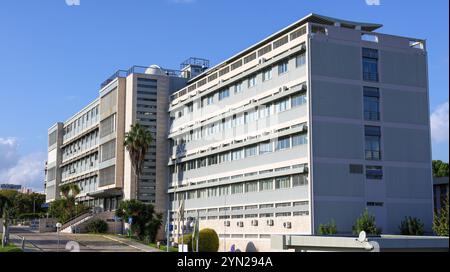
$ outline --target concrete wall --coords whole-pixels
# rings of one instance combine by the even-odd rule
[[[335,219],[339,231],[346,233],[351,232],[351,227],[368,202],[382,202],[383,206],[368,206],[369,211],[375,215],[377,223],[384,233],[397,233],[400,222],[405,216],[415,216],[425,222],[426,231],[431,231],[432,210],[431,173],[430,165],[431,161],[426,54],[423,50],[409,47],[409,39],[375,33],[378,37],[378,42],[362,41],[360,32],[327,25],[327,35],[317,34],[310,40],[311,82],[311,102],[313,117],[311,127],[312,137],[311,142],[313,151],[312,180],[314,201],[313,214],[316,231],[320,224]],[[364,155],[364,125],[381,126],[381,161],[366,161]],[[380,122],[365,121],[363,113],[363,86],[378,87],[380,94]],[[367,82],[362,80],[362,47],[379,49],[379,82]],[[366,165],[383,166],[383,176],[381,180],[366,179],[364,168]],[[350,164],[356,164],[363,167],[363,173],[349,173]]]

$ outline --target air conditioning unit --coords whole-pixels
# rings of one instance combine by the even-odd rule
[[[273,226],[274,224],[274,220],[272,219],[268,219],[266,223],[267,223],[268,226]]]
[[[258,226],[258,220],[251,220],[251,225],[254,226]]]
[[[291,227],[291,222],[284,222],[283,225],[285,228],[290,229]]]
[[[241,221],[238,221],[237,224],[238,227],[243,227],[244,225],[245,224]]]
[[[262,64],[267,61],[266,60],[265,58],[260,58],[258,62],[258,64]]]
[[[230,225],[230,221],[224,221],[224,226],[225,226],[229,227]]]

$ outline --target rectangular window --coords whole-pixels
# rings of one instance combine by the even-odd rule
[[[234,91],[235,95],[237,93],[241,93],[242,91],[242,82],[240,82],[235,85],[234,86]]]
[[[189,102],[191,103],[186,104],[187,111],[188,113],[192,113],[193,111],[193,102]]]
[[[275,179],[275,189],[283,189],[290,188],[290,177],[280,177]]]
[[[259,144],[259,153],[260,155],[272,152],[273,151],[272,144],[269,140],[268,142],[263,142]]]
[[[208,197],[216,197],[217,195],[217,187],[212,187],[214,188],[208,188]]]
[[[379,90],[378,88],[368,87],[364,87],[364,119],[370,121],[379,121],[380,119],[379,94]]]
[[[302,93],[304,94],[298,94],[291,97],[291,107],[293,108],[301,105],[306,104],[306,93]]]
[[[229,97],[230,93],[229,95],[229,89],[227,88],[228,89],[224,89],[220,91],[219,92],[219,101]]]
[[[245,157],[251,157],[257,155],[257,146],[255,145],[248,147],[245,148]]]
[[[289,100],[287,99],[282,99],[284,100],[280,100],[276,102],[275,107],[277,113],[279,113],[285,111],[289,108],[289,102],[288,104]]]
[[[257,192],[258,188],[258,184],[255,180],[255,182],[247,182],[245,185],[245,192],[248,193],[253,192]]]
[[[307,144],[307,134],[297,134],[292,136],[292,145],[293,147],[299,145]]]
[[[103,186],[110,185],[115,183],[115,166],[111,166],[100,170],[99,173],[99,186]],[[90,190],[93,191],[93,190],[94,189]]]
[[[115,158],[115,150],[116,144],[115,139],[113,140],[108,142],[102,145],[101,146],[101,162],[104,162],[111,159]]]
[[[219,163],[222,163],[230,161],[230,154],[229,152],[225,152],[220,154],[219,155]]]
[[[100,122],[100,138],[102,138],[111,134],[114,132],[115,132],[115,114],[114,114],[105,119]]]
[[[366,160],[381,160],[381,131],[380,127],[372,126],[365,126],[365,156]]]
[[[248,81],[248,88],[251,88],[255,86],[256,84],[256,76],[253,76],[249,78]]]
[[[270,68],[266,69],[266,70],[262,72],[262,80],[265,81],[270,80],[272,77],[272,68]]]
[[[305,174],[297,174],[292,176],[292,186],[295,187],[300,186],[304,186],[308,184],[307,175]]]
[[[283,74],[287,72],[288,70],[288,60],[281,62],[278,66],[278,74]]]
[[[379,80],[378,71],[378,50],[374,49],[367,48],[363,48],[362,50],[363,60],[363,80],[368,81],[372,81],[376,82]]]
[[[290,138],[288,137],[282,137],[281,139],[280,137],[276,143],[276,151],[285,149],[290,148]]]
[[[231,194],[239,194],[243,193],[243,184],[241,183],[239,184],[232,184],[231,187]]]
[[[306,62],[306,57],[304,53],[299,55],[296,58],[296,65],[297,69],[298,67],[302,67],[305,66]]]
[[[269,190],[273,190],[273,180],[271,179],[266,179],[264,180],[260,180],[259,183],[259,190],[262,191]]]
[[[369,179],[376,179],[378,180],[383,178],[383,171],[382,166],[368,166],[370,165],[366,166],[366,178]]]
[[[242,150],[240,149],[238,150],[236,150],[232,151],[232,159],[233,161],[236,160],[242,159]]]

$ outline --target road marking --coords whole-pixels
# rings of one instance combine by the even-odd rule
[[[149,252],[151,251],[147,251],[138,247],[131,245],[119,240],[113,238],[108,236],[103,235],[102,237],[109,239],[113,241],[118,242],[122,244],[124,244],[128,246],[139,250],[145,252]]]

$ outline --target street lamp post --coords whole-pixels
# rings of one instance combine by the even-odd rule
[[[59,252],[60,242],[60,240],[59,233],[62,226],[62,224],[58,222],[56,225],[57,231],[57,252]]]

